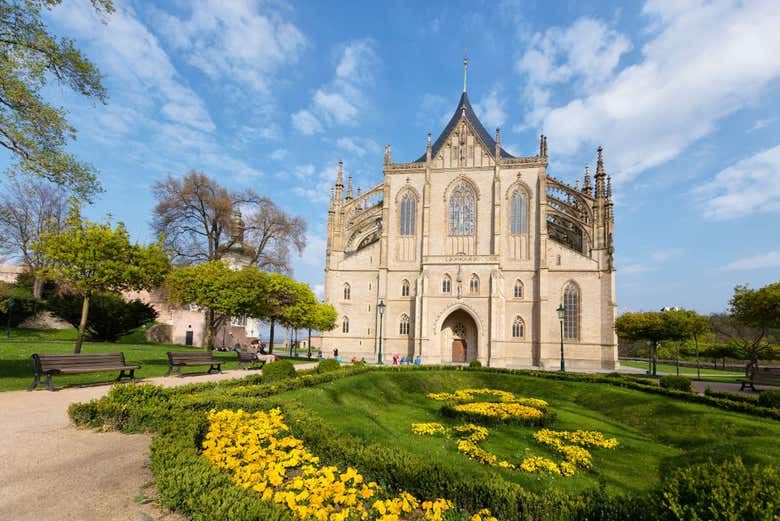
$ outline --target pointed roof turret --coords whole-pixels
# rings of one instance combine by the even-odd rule
[[[588,165],[585,165],[583,186],[582,190],[589,195],[591,194],[592,187],[591,186],[591,178]]]
[[[348,184],[346,198],[348,201],[353,199],[352,186],[352,175],[348,176]]]
[[[493,155],[497,144],[479,120],[470,103],[467,93],[464,91],[456,108],[453,115],[444,129],[432,146],[432,156],[436,157],[444,146],[449,135],[456,129],[461,117],[465,118],[490,154]],[[510,158],[514,157],[503,149],[499,146],[500,154],[501,158]],[[418,163],[425,162],[427,153],[413,162]]]

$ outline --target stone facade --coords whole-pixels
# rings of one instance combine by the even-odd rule
[[[410,163],[393,163],[389,146],[385,149],[384,183],[354,197],[350,177],[345,193],[341,161],[328,215],[325,298],[339,313],[336,329],[323,335],[323,350],[327,353],[338,347],[340,356],[378,360],[380,326],[385,364],[395,354],[421,358],[423,363],[456,363],[477,360],[494,367],[560,367],[560,336],[563,329],[567,369],[614,369],[618,363],[614,323],[616,308],[614,289],[613,242],[614,221],[611,188],[599,149],[593,187],[587,167],[582,187],[565,184],[547,173],[547,140],[543,135],[536,156],[514,157],[501,148],[498,128],[493,138],[476,118],[465,90],[455,112],[441,135],[433,144],[429,133],[425,155]],[[556,309],[565,303],[565,320],[559,321]],[[377,306],[381,301],[385,306],[381,321]]]

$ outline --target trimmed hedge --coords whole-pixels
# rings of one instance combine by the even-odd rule
[[[665,375],[660,378],[659,381],[660,386],[666,389],[688,392],[692,392],[692,387],[691,380],[687,377],[671,375]]]
[[[482,367],[482,363],[478,360],[473,360],[469,363],[469,367],[472,368],[480,368]]]
[[[339,432],[302,404],[278,401],[272,396],[291,390],[318,385],[369,371],[467,370],[524,375],[591,383],[604,383],[768,417],[780,416],[780,412],[747,403],[671,390],[625,378],[497,369],[469,369],[458,367],[411,366],[386,368],[352,367],[324,373],[301,371],[298,377],[268,382],[265,376],[252,375],[238,380],[191,385],[168,389],[145,385],[114,387],[105,398],[69,407],[69,413],[76,424],[112,428],[124,431],[159,431],[151,447],[152,467],[163,504],[184,513],[195,520],[262,519],[285,521],[292,519],[286,509],[268,502],[262,502],[254,491],[237,488],[227,474],[213,468],[201,455],[200,447],[207,428],[206,412],[211,409],[241,409],[252,412],[282,405],[291,430],[326,464],[357,467],[368,479],[375,480],[391,492],[406,490],[423,499],[446,497],[467,513],[488,507],[499,519],[526,520],[631,520],[671,519],[679,513],[671,509],[676,505],[698,500],[683,486],[689,478],[669,478],[654,494],[619,496],[596,487],[573,495],[552,489],[538,495],[487,471],[476,473],[415,456],[397,448],[376,444],[365,444],[364,440]],[[719,474],[711,493],[731,487],[747,497],[765,497],[765,481],[745,481],[741,484]],[[693,466],[686,472],[698,479],[717,470]],[[453,513],[452,519],[469,519],[464,513]],[[744,475],[737,473],[737,480],[745,480]]]
[[[296,371],[294,366],[289,360],[278,360],[264,365],[262,371],[263,381],[270,382],[276,381],[289,378],[294,378],[296,375]]]
[[[333,359],[324,359],[326,360],[321,360],[318,364],[317,368],[317,372],[320,373],[330,372],[340,369],[341,365],[337,360]]]
[[[768,391],[763,391],[759,394],[758,399],[758,405],[764,407],[776,408],[780,408],[780,390],[770,390]]]

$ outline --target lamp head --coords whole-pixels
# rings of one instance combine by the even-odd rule
[[[556,309],[559,320],[564,320],[565,308],[562,303],[561,303],[557,309]]]
[[[383,301],[384,300],[380,300],[379,304],[377,304],[377,308],[380,315],[381,317],[383,314],[384,310],[386,306]]]

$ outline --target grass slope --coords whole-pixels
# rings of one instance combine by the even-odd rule
[[[367,373],[316,387],[298,390],[279,396],[284,400],[297,401],[321,416],[338,430],[372,443],[386,444],[421,457],[482,472],[487,468],[458,453],[454,441],[439,437],[423,437],[412,434],[411,423],[437,421],[451,426],[460,423],[443,418],[437,413],[441,403],[427,398],[425,393],[447,391],[471,387],[488,387],[508,390],[518,395],[546,399],[558,415],[554,430],[597,430],[620,441],[620,446],[615,450],[592,449],[594,467],[571,478],[558,478],[501,469],[490,470],[535,492],[552,486],[575,492],[604,482],[608,489],[637,492],[649,489],[657,483],[663,470],[680,464],[740,455],[748,463],[780,464],[780,423],[604,384],[586,384],[522,376],[471,372],[427,371],[418,373]],[[516,464],[528,453],[560,459],[531,438],[534,427],[502,426],[490,428],[490,437],[480,446]]]

